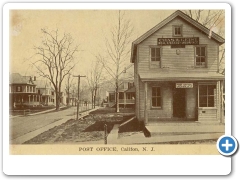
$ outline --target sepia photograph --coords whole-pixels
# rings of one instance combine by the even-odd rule
[[[219,137],[225,134],[225,9],[154,9],[61,9],[53,10],[9,9],[9,138],[10,154],[136,154],[218,154],[216,143]],[[74,146],[74,150],[66,149],[70,146]],[[209,146],[205,152],[201,147]]]

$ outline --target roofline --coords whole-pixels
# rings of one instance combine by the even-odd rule
[[[137,45],[143,41],[158,30],[164,26],[172,20],[178,16],[182,17],[183,19],[187,21],[193,25],[197,28],[203,31],[204,33],[209,34],[210,30],[211,29],[209,29],[186,14],[179,10],[176,11],[162,21],[152,28],[145,33],[134,41],[132,43],[131,53],[130,62],[133,63],[134,63],[133,58],[133,53],[136,46]],[[224,43],[225,41],[225,39],[214,32],[212,32],[212,38],[216,40],[220,45]]]
[[[188,80],[195,81],[199,81],[203,80],[201,81],[212,80],[223,80],[226,78],[224,77],[205,77],[207,78],[201,77],[180,77],[178,78],[174,77],[170,78],[172,77],[166,78],[167,77],[163,78],[142,78],[140,79],[144,82],[149,81],[183,81],[187,80],[190,81]]]
[[[14,84],[19,85],[29,85],[38,86],[36,84],[26,83],[9,83],[9,85],[16,85]]]

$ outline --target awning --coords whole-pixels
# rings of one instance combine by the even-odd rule
[[[140,73],[140,79],[143,81],[175,81],[182,80],[180,81],[187,80],[224,80],[225,78],[225,76],[221,74],[215,72],[207,73],[170,73],[172,72],[164,73],[155,72],[153,73]]]

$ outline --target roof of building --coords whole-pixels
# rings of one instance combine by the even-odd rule
[[[51,86],[49,82],[45,80],[37,80],[33,82],[37,85],[37,88],[51,88]]]
[[[219,73],[213,72],[205,74],[206,73],[197,73],[199,74],[191,73],[171,73],[171,76],[169,76],[169,73],[164,73],[153,72],[149,73],[141,73],[139,74],[142,81],[156,81],[154,80],[161,81],[173,81],[182,80],[180,81],[187,80],[222,80],[226,77],[225,76]]]
[[[12,84],[30,84],[34,85],[34,83],[31,77],[32,76],[23,76],[18,73],[12,73],[11,75],[10,73],[9,83]]]
[[[129,89],[124,92],[126,92],[130,93],[131,92],[135,92],[136,90],[134,85],[133,87],[132,87]]]
[[[182,18],[189,23],[193,25],[193,26],[201,31],[207,35],[209,35],[210,29],[207,28],[200,23],[195,20],[186,14],[179,10],[177,10],[172,14],[158,24],[148,31],[134,41],[133,40],[131,51],[131,55],[130,62],[134,63],[134,59],[136,52],[136,46],[147,38],[161,28],[177,17],[181,17]],[[225,41],[225,39],[217,34],[213,32],[212,33],[211,38],[215,40],[220,44],[223,44]]]

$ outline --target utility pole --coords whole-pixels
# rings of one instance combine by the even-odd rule
[[[80,79],[81,77],[85,77],[87,76],[83,76],[77,75],[79,76],[72,76],[74,77],[78,77],[78,94],[77,107],[77,115],[76,120],[78,120],[79,114],[79,103],[80,99],[79,95],[80,83]]]

